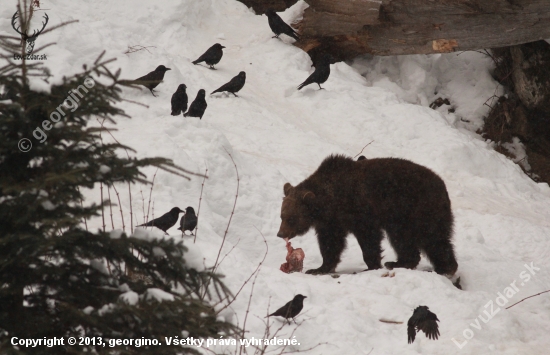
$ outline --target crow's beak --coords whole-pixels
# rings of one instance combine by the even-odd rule
[[[166,68],[166,70],[171,70],[171,68]]]
[[[227,48],[224,46],[220,47],[223,48]]]

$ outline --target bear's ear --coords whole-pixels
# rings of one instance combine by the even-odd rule
[[[307,203],[310,203],[314,201],[316,196],[315,195],[313,192],[309,191],[304,191],[302,194],[302,200]]]
[[[293,187],[290,183],[287,182],[284,186],[284,193],[285,197],[289,195],[290,191],[294,188]]]

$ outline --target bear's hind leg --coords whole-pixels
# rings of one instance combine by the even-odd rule
[[[346,245],[346,237],[347,233],[344,231],[327,228],[325,229],[317,229],[317,236],[321,254],[323,259],[323,263],[319,268],[306,271],[306,274],[326,274],[334,272],[340,261],[340,257]]]
[[[362,251],[364,261],[367,265],[369,270],[381,269],[381,256],[382,252],[381,243],[383,237],[382,230],[378,229],[365,229],[361,228],[361,230],[357,230],[353,232],[357,239]]]
[[[397,255],[397,262],[387,262],[384,264],[387,269],[391,270],[394,268],[403,268],[414,269],[419,263],[421,258],[420,255],[420,251],[414,236],[409,230],[405,230],[405,228],[399,228],[391,227],[386,229],[389,241]]]
[[[453,246],[450,241],[446,240],[439,240],[434,242],[425,244],[423,248],[428,258],[434,267],[434,271],[439,274],[444,275],[453,276],[457,270],[458,266],[455,256]]]

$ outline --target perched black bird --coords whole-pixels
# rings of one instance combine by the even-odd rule
[[[139,227],[147,227],[151,226],[159,228],[167,234],[167,230],[176,224],[178,220],[179,214],[183,212],[182,210],[177,207],[174,207],[167,213],[158,218],[151,220],[144,224],[136,226]]]
[[[303,300],[308,297],[298,294],[290,301],[273,313],[265,317],[276,316],[280,316],[286,318],[287,320],[290,318],[294,318],[300,313],[303,308]]]
[[[300,85],[298,86],[298,90],[302,89],[303,87],[316,82],[321,90],[322,88],[320,84],[325,82],[328,78],[330,74],[330,65],[331,57],[325,53],[319,60],[316,65],[315,71]]]
[[[268,18],[268,22],[271,29],[276,35],[271,38],[279,38],[279,34],[285,34],[297,40],[300,39],[294,29],[284,22],[278,14],[272,9],[269,9],[265,12]]]
[[[171,111],[172,109],[171,115],[175,116],[179,115],[187,110],[188,103],[188,99],[186,91],[186,84],[180,84],[175,92],[172,96],[171,101]]]
[[[236,97],[238,96],[235,93],[241,90],[244,86],[246,78],[246,73],[242,70],[238,75],[234,77],[227,83],[223,85],[219,88],[212,92],[211,95],[215,93],[222,92],[228,92],[232,94]]]
[[[195,64],[195,65],[199,63],[204,62],[208,65],[209,65],[210,69],[216,69],[212,66],[216,64],[221,60],[221,59],[223,55],[223,51],[222,49],[227,47],[225,47],[218,43],[216,43],[211,47],[203,54],[196,60],[191,63]]]
[[[204,89],[200,89],[197,94],[196,98],[195,99],[191,104],[188,111],[184,114],[184,117],[198,117],[201,119],[207,107],[207,104],[205,98],[205,91]]]
[[[420,306],[415,309],[413,314],[408,321],[408,326],[407,330],[408,336],[408,343],[413,343],[415,339],[416,332],[422,330],[429,339],[438,339],[439,335],[440,335],[437,322],[439,321],[436,315],[430,311],[427,306]]]
[[[193,231],[196,227],[198,222],[197,217],[195,213],[195,210],[191,207],[187,207],[185,213],[182,217],[180,221],[180,228],[177,230],[181,230],[184,235],[185,231],[189,230],[191,233],[191,235],[193,235]]]
[[[148,88],[151,92],[153,96],[157,96],[154,93],[154,88],[159,85],[162,81],[164,77],[166,71],[171,70],[170,68],[166,68],[164,65],[160,65],[153,71],[135,80],[131,83],[142,85]]]
[[[366,160],[368,159],[364,156],[362,155],[358,157],[357,160],[358,161]]]

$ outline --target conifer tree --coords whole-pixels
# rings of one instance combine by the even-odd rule
[[[123,154],[127,147],[119,143],[103,143],[100,136],[104,129],[92,124],[98,118],[111,121],[126,114],[115,105],[122,100],[118,73],[111,73],[101,54],[94,64],[50,87],[50,93],[33,89],[32,81],[47,80],[48,70],[42,63],[13,60],[15,54],[24,55],[25,45],[19,38],[0,37],[0,346],[1,354],[80,354],[84,353],[117,354],[168,354],[197,353],[196,347],[167,346],[164,337],[185,337],[204,338],[231,334],[235,329],[231,324],[218,320],[209,299],[223,300],[229,292],[216,274],[191,268],[185,262],[186,247],[170,239],[138,238],[124,234],[85,230],[81,222],[98,216],[105,201],[82,204],[81,189],[118,184],[148,183],[141,169],[151,166],[186,178],[191,173],[163,158],[136,159]],[[20,339],[43,339],[64,336],[64,345],[28,347],[17,345]],[[119,345],[111,348],[109,342],[118,339],[154,339],[164,345],[143,346]],[[135,281],[127,276],[127,269],[144,276],[148,281]],[[69,97],[79,99],[75,110],[67,101]],[[76,345],[68,345],[68,337],[76,337]],[[20,12],[22,21],[29,21],[28,14]],[[202,298],[206,288],[210,297]],[[91,337],[81,342],[80,337]],[[43,140],[40,131],[48,137]],[[29,141],[32,147],[27,151]]]

